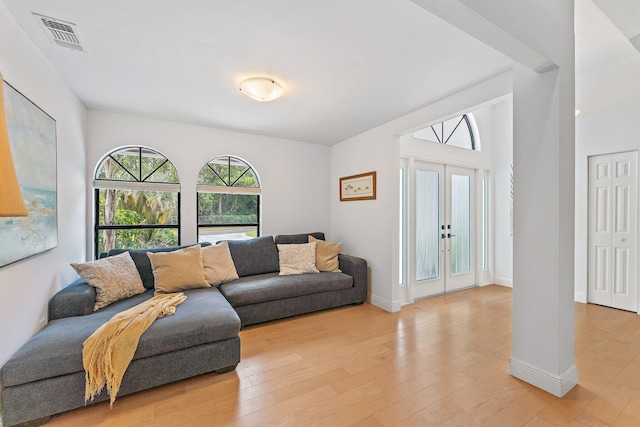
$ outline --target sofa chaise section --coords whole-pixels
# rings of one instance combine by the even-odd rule
[[[234,310],[215,287],[185,291],[187,298],[177,309],[174,315],[157,319],[141,337],[136,353],[123,378],[119,396],[210,372],[226,372],[235,368],[240,360],[240,321]],[[149,290],[143,294],[120,301],[91,314],[54,319],[12,356],[2,369],[4,420],[5,425],[12,425],[84,406],[84,394],[85,376],[82,359],[83,342],[99,327],[119,312],[132,307],[153,296],[153,291]],[[78,292],[66,292],[75,297],[83,294],[84,286],[78,284],[72,287]],[[109,399],[104,390],[94,401],[100,401]],[[52,304],[62,304],[58,301]]]

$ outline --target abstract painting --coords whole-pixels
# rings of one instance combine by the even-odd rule
[[[54,119],[6,82],[4,82],[4,99],[6,115],[10,145],[19,184],[28,213],[27,217],[12,217],[0,218],[0,267],[4,266],[53,248],[57,246],[57,172],[56,123]]]

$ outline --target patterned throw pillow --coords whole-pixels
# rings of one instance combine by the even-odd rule
[[[316,267],[316,242],[301,244],[281,244],[277,245],[279,253],[280,275],[288,275],[308,273],[318,273],[318,269]]]
[[[117,301],[145,292],[146,290],[143,285],[137,269],[129,253],[125,252],[119,255],[108,257],[84,263],[72,263],[71,265],[84,281],[96,289],[96,301],[94,307],[94,312]]]

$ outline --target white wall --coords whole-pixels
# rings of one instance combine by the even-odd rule
[[[413,131],[427,124],[479,108],[488,101],[509,94],[511,90],[511,73],[507,72],[388,123],[342,142],[331,147],[331,235],[333,239],[344,242],[345,251],[366,259],[371,272],[370,297],[372,303],[388,311],[399,311],[401,305],[398,279],[399,205],[399,176],[400,136]],[[377,200],[339,202],[339,177],[376,170],[378,172]],[[441,151],[447,147],[463,155],[474,155],[466,150],[432,144],[431,155],[439,160],[450,158],[449,150]]]
[[[494,221],[493,225],[494,247],[494,280],[497,285],[513,287],[513,236],[511,235],[510,216],[511,205],[510,196],[511,187],[510,182],[511,165],[513,161],[513,103],[511,98],[493,106],[493,126],[493,177]]]
[[[636,150],[640,149],[640,86],[637,82],[640,71],[640,54],[629,59],[576,77],[576,107],[582,111],[576,118],[576,204],[575,287],[575,297],[577,301],[586,302],[587,298],[588,200],[588,156]]]
[[[89,109],[88,117],[87,180],[91,182],[96,165],[104,155],[116,148],[127,145],[142,145],[155,149],[169,158],[177,168],[181,182],[182,244],[196,242],[196,191],[197,175],[204,164],[213,158],[224,155],[234,155],[246,160],[259,173],[262,189],[262,235],[271,235],[320,231],[326,232],[329,239],[329,194],[328,179],[330,167],[330,148],[326,146],[221,130],[205,127]],[[90,218],[87,225],[88,235],[92,236],[93,219]],[[92,254],[92,238],[88,238],[87,254]],[[87,188],[87,195],[92,194],[92,188]]]
[[[22,31],[2,2],[0,2],[0,66],[4,79],[55,119],[57,128],[57,164],[58,244],[57,248],[22,261],[0,268],[0,365],[4,364],[9,357],[37,331],[39,320],[46,317],[48,300],[58,290],[70,282],[75,274],[69,265],[70,262],[82,261],[85,257],[84,243],[86,236],[84,224],[86,216],[85,203],[85,154],[84,147],[86,110],[62,79]]]

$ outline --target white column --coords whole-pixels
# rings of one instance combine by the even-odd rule
[[[577,384],[577,372],[574,362],[573,336],[574,326],[573,296],[574,270],[574,150],[574,109],[573,68],[569,66],[542,73],[537,73],[517,64],[514,68],[514,236],[513,345],[510,366],[511,374],[555,395],[562,396]]]
[[[574,329],[573,310],[574,236],[575,79],[574,16],[574,0],[411,0],[418,5],[513,59],[514,129],[514,195],[513,352],[509,370],[513,375],[560,397],[575,385],[577,380],[573,349]]]

